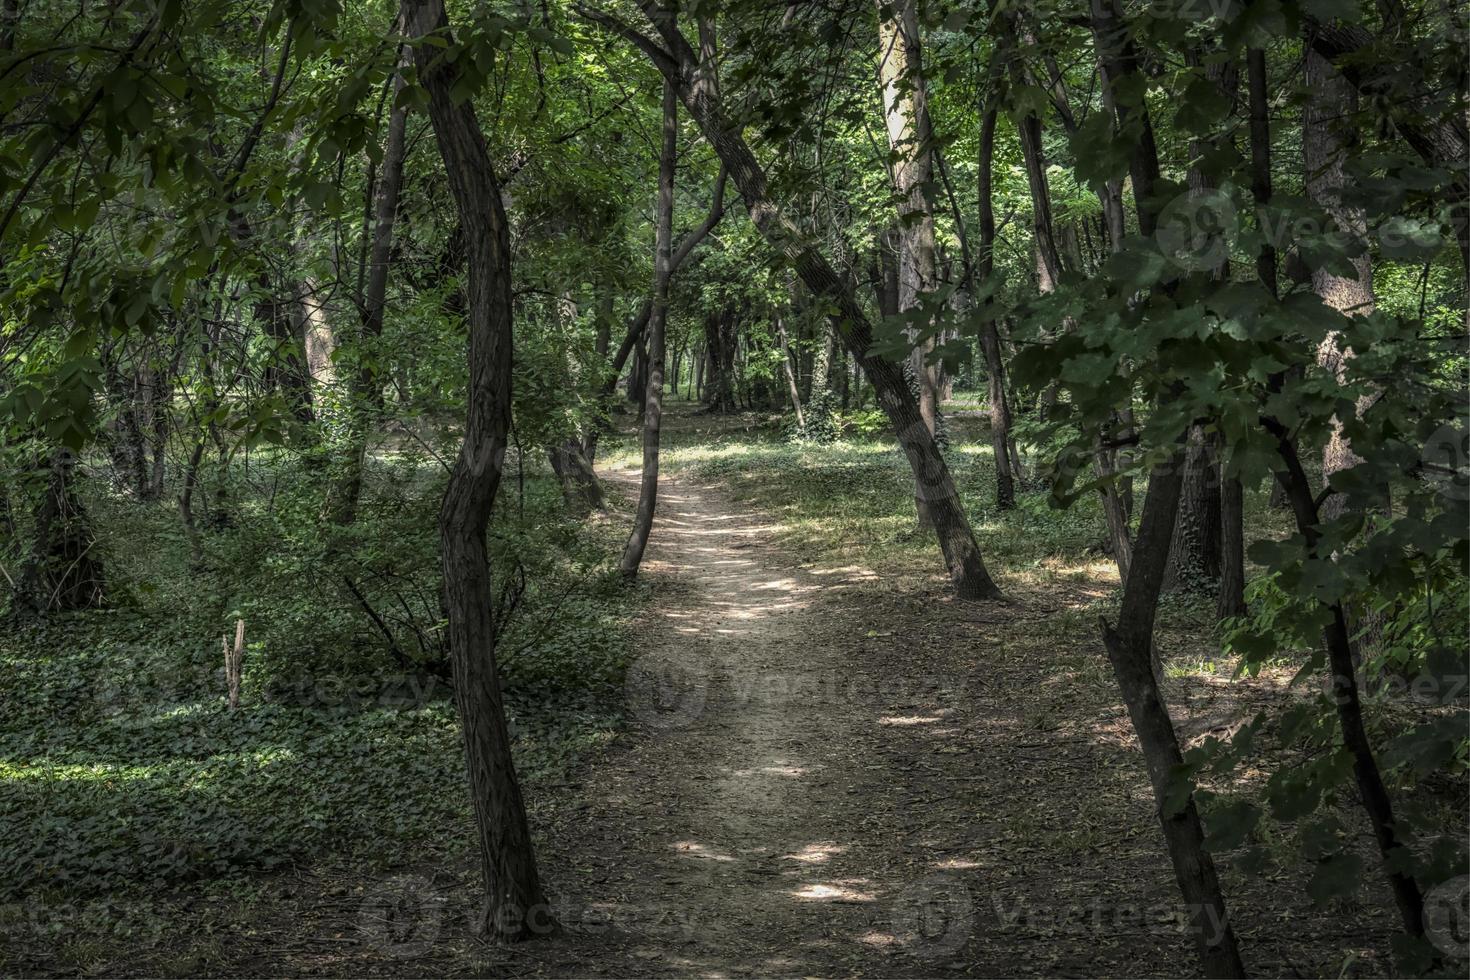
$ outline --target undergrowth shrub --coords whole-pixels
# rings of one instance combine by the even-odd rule
[[[358,521],[345,529],[322,520],[322,473],[262,454],[231,473],[230,522],[203,526],[204,563],[194,567],[176,509],[111,494],[98,479],[85,489],[115,587],[112,607],[7,626],[0,638],[0,691],[11,692],[0,715],[0,861],[0,902],[54,889],[70,895],[175,883],[351,853],[373,856],[413,841],[449,839],[470,830],[461,741],[447,680],[437,553],[437,513],[444,470],[410,453],[372,457]],[[623,625],[632,610],[610,567],[617,536],[610,527],[567,520],[554,479],[537,464],[519,473],[513,457],[489,532],[506,702],[518,766],[529,780],[560,770],[617,725],[626,649]],[[239,616],[246,621],[245,691],[238,711],[226,707],[220,642]]]

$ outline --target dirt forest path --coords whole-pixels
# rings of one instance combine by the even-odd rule
[[[1175,973],[1192,965],[1191,945],[1173,924],[1173,886],[1138,761],[1122,744],[1126,722],[1118,704],[1078,697],[1065,672],[1041,671],[1024,641],[1028,623],[1060,611],[1018,599],[1002,606],[957,604],[922,583],[885,583],[863,569],[801,568],[773,543],[770,524],[733,506],[719,489],[685,479],[665,480],[644,571],[657,593],[637,636],[641,654],[626,688],[634,734],[588,767],[571,800],[555,806],[542,863],[568,934],[557,942],[521,946],[507,967],[517,972],[566,976],[978,976]],[[636,473],[612,471],[604,477],[636,498]],[[1082,799],[1101,799],[1108,812],[1088,813]],[[1066,701],[1077,726],[1049,709]]]
[[[607,933],[587,945],[596,958],[580,965],[600,972],[719,975],[843,975],[883,964],[883,973],[903,972],[902,946],[926,931],[941,959],[949,952],[942,932],[965,929],[967,902],[946,910],[945,880],[925,881],[959,843],[929,836],[917,804],[927,780],[940,778],[943,757],[919,749],[956,721],[952,695],[965,679],[905,676],[877,658],[864,658],[850,640],[870,633],[864,610],[844,599],[851,573],[820,574],[795,567],[769,540],[770,529],[756,516],[736,514],[714,490],[681,480],[661,488],[658,523],[644,567],[662,592],[640,632],[641,652],[626,685],[627,708],[640,733],[633,746],[602,761],[570,832],[579,845],[576,894],[561,897],[572,931]],[[906,761],[895,779],[894,756]]]

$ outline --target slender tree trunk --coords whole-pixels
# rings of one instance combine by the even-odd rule
[[[190,548],[191,565],[196,568],[202,566],[204,558],[202,543],[193,511],[193,497],[198,484],[198,478],[206,443],[205,437],[201,435],[197,438],[186,467],[179,503],[181,519]]]
[[[1044,295],[1053,292],[1061,280],[1064,268],[1055,232],[1045,160],[1040,117],[1034,112],[1028,112],[1017,122],[1021,148],[1033,209],[1033,223],[1039,289]],[[1122,580],[1126,580],[1131,561],[1129,514],[1117,482],[1109,482],[1101,489],[1102,505],[1109,532],[1109,544]],[[1112,452],[1099,445],[1096,466],[1100,476],[1107,477],[1113,472]],[[1024,85],[1024,75],[1019,61],[1014,56],[1010,68],[1013,87]],[[1046,388],[1043,401],[1045,411],[1049,413],[1056,396],[1056,386],[1054,382]],[[1022,23],[1018,15],[1011,21],[1018,37],[1022,31]],[[1061,325],[1064,330],[1076,329],[1070,318]]]
[[[526,813],[512,757],[495,656],[495,598],[486,545],[486,529],[498,489],[511,415],[512,289],[509,231],[498,185],[471,101],[454,98],[457,69],[442,61],[440,47],[419,44],[414,51],[420,81],[428,93],[429,112],[466,238],[468,253],[468,411],[463,445],[451,475],[439,516],[446,610],[456,701],[463,726],[471,795],[474,805],[486,902],[478,923],[481,932],[508,942],[525,938],[552,927],[541,885]],[[436,33],[452,44],[442,0],[404,0],[403,13],[406,33],[414,38]]]
[[[631,580],[636,577],[651,531],[655,513],[658,485],[661,415],[664,378],[665,340],[672,271],[672,226],[676,159],[678,140],[678,98],[672,84],[666,81],[663,88],[662,132],[656,208],[655,279],[653,309],[648,328],[647,386],[643,432],[643,455],[639,500],[632,529],[618,566],[625,579]]]
[[[1117,629],[1104,626],[1104,641],[1144,754],[1181,896],[1191,915],[1191,932],[1206,977],[1244,977],[1245,969],[1211,857],[1203,845],[1203,831],[1193,793],[1174,811],[1164,807],[1183,757],[1158,683],[1153,646],[1154,620],[1168,560],[1183,482],[1183,451],[1176,451],[1171,459],[1151,473],[1124,590]],[[1115,124],[1133,139],[1130,170],[1141,235],[1151,236],[1157,227],[1154,190],[1159,173],[1158,156],[1146,104],[1114,101]],[[1122,15],[1118,0],[1091,0],[1090,17],[1094,39],[1106,77],[1106,88],[1116,95],[1116,86],[1139,73],[1131,32]]]
[[[400,70],[393,83],[394,100],[390,113],[382,167],[374,198],[371,242],[367,263],[367,277],[360,310],[360,331],[357,351],[360,364],[354,376],[351,404],[348,408],[350,432],[329,509],[334,522],[345,525],[355,522],[361,495],[369,429],[379,421],[384,402],[373,349],[380,341],[383,330],[395,223],[405,165],[407,104],[398,104],[397,97],[405,82]],[[400,66],[407,66],[406,55]]]
[[[1245,615],[1247,609],[1244,596],[1245,579],[1243,518],[1244,500],[1243,488],[1238,478],[1231,477],[1222,470],[1221,499],[1221,577],[1217,614],[1222,618]],[[1271,159],[1267,67],[1264,49],[1248,47],[1246,56],[1251,164],[1251,192],[1260,223],[1265,226],[1267,217],[1264,211],[1271,198]],[[1276,250],[1268,235],[1264,237],[1256,259],[1257,279],[1274,299],[1278,291]]]
[[[980,324],[980,340],[987,370],[990,435],[997,476],[996,505],[1001,511],[1015,507],[1015,477],[1011,462],[1011,415],[1005,383],[1005,371],[998,328],[995,317],[995,303],[988,290],[983,303],[987,311]],[[993,184],[994,135],[998,112],[998,95],[993,95],[982,119],[978,167],[979,252],[975,277],[981,288],[987,288],[993,275],[996,229],[994,217]]]
[[[1182,898],[1190,917],[1190,928],[1205,976],[1215,978],[1245,977],[1245,970],[1213,861],[1204,844],[1203,829],[1193,792],[1174,810],[1164,802],[1172,795],[1176,769],[1184,763],[1179,744],[1154,668],[1153,636],[1155,619],[1182,482],[1182,455],[1177,452],[1172,460],[1154,470],[1149,482],[1116,628],[1103,622],[1103,640],[1145,758],[1157,809]]]
[[[788,388],[788,392],[797,420],[800,432],[806,434],[806,425],[799,388],[791,366],[791,358],[789,350],[789,341],[785,327],[783,318],[778,316],[775,321],[781,350],[783,367]]]
[[[1391,803],[1365,727],[1347,618],[1340,602],[1326,606],[1330,617],[1323,633],[1333,682],[1332,697],[1336,706],[1344,744],[1352,757],[1355,777],[1365,811],[1369,817],[1406,933],[1417,938],[1424,935],[1424,901],[1418,882],[1406,869],[1413,864],[1400,841]],[[1317,560],[1322,519],[1289,431],[1276,419],[1265,419],[1265,424],[1277,440],[1277,450],[1284,465],[1277,475],[1288,497],[1299,533],[1305,541],[1309,559]]]
[[[108,452],[120,480],[138,500],[145,499],[149,488],[147,454],[141,420],[144,414],[142,388],[134,368],[129,366],[125,377],[123,366],[118,363],[123,353],[118,344],[103,351],[104,390],[113,415],[105,441]]]
[[[841,410],[845,412],[849,410],[850,404],[850,393],[851,371],[848,362],[848,352],[839,345],[834,353],[840,368],[839,375],[839,394]]]
[[[1248,48],[1247,53],[1247,67],[1251,156],[1251,192],[1261,226],[1266,225],[1266,216],[1263,211],[1269,204],[1272,193],[1271,184],[1271,157],[1268,82],[1265,52],[1260,48]],[[1262,236],[1261,248],[1256,258],[1257,278],[1274,298],[1278,293],[1277,260],[1276,249],[1269,236]]]
[[[1217,604],[1217,615],[1220,619],[1244,615],[1247,609],[1244,596],[1245,579],[1244,566],[1244,539],[1243,522],[1244,496],[1241,481],[1237,478],[1223,475],[1223,453],[1221,455],[1220,513],[1221,517],[1220,544],[1220,580]]]

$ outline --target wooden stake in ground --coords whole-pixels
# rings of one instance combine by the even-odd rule
[[[234,644],[232,648],[229,642],[228,635],[222,636],[222,642],[228,697],[228,706],[231,711],[238,709],[243,670],[244,638],[245,624],[243,619],[237,619]]]

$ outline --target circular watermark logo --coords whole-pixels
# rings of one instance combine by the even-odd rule
[[[625,679],[625,702],[629,714],[644,725],[662,729],[681,728],[693,723],[703,714],[709,691],[709,677],[706,669],[654,656],[644,656],[630,666]]]
[[[1454,424],[1441,425],[1426,441],[1422,453],[1423,471],[1427,480],[1445,497],[1453,501],[1462,502],[1470,500],[1470,428]]]
[[[1424,906],[1426,936],[1437,949],[1449,956],[1462,959],[1470,959],[1470,876],[1462,875],[1440,884],[1426,894]]]
[[[958,951],[973,934],[976,916],[973,898],[967,883],[953,876],[936,873],[910,885],[897,895],[893,903],[892,932],[910,955],[926,959],[951,955]]]
[[[1239,229],[1239,219],[1234,203],[1224,191],[1211,189],[1188,192],[1172,200],[1160,213],[1155,238],[1164,256],[1182,269],[1192,272],[1212,270],[1228,258],[1231,242]]]
[[[441,934],[447,903],[447,897],[436,890],[427,879],[412,874],[388,880],[373,890],[364,900],[358,915],[358,931],[363,941],[385,955],[406,959],[427,955]]]

